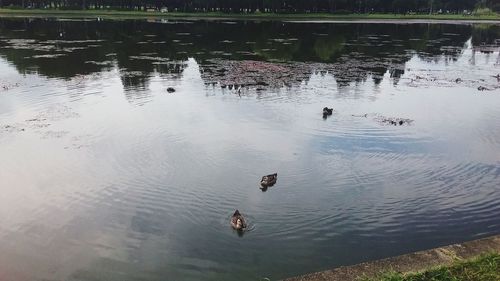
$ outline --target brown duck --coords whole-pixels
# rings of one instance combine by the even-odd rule
[[[261,185],[261,189],[264,189],[268,187],[272,186],[276,183],[277,179],[277,173],[273,173],[275,174],[266,175],[268,176],[263,176],[260,183]]]
[[[231,226],[236,230],[240,231],[244,230],[247,226],[247,225],[244,218],[243,217],[240,213],[237,209],[231,217]]]

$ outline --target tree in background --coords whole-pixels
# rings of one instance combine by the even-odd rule
[[[151,9],[159,11],[165,9],[169,11],[196,12],[219,11],[229,13],[253,13],[257,11],[263,12],[286,13],[313,13],[317,12],[336,13],[369,13],[373,12],[384,13],[436,13],[437,11],[445,13],[461,13],[465,10],[471,11],[477,8],[488,8],[500,12],[500,0],[494,0],[0,0],[0,7],[8,6],[26,8],[88,9],[112,9],[145,10]]]

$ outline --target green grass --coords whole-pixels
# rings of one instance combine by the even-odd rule
[[[487,14],[477,14],[469,16],[452,14],[440,15],[416,14],[407,15],[399,14],[356,14],[340,15],[324,13],[292,14],[260,13],[249,14],[223,13],[219,12],[193,13],[171,12],[166,13],[156,12],[136,11],[102,10],[68,10],[46,9],[10,9],[4,8],[0,10],[0,16],[7,17],[72,17],[76,18],[89,17],[116,18],[211,18],[238,19],[301,20],[413,20],[417,19],[428,20],[496,20],[500,21],[500,14],[493,13]]]
[[[487,254],[471,260],[466,261],[456,262],[450,266],[445,266],[432,269],[423,272],[403,274],[399,273],[386,273],[374,278],[362,279],[364,281],[500,281],[500,254]]]

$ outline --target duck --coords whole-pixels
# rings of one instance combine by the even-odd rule
[[[235,230],[239,231],[243,231],[247,226],[246,222],[242,215],[240,213],[237,209],[231,217],[231,225]]]
[[[260,183],[261,185],[261,189],[265,189],[268,187],[272,186],[276,183],[277,179],[277,173],[273,173],[275,174],[266,175],[268,176],[263,176]]]
[[[323,116],[325,119],[328,115],[329,116],[333,114],[333,108],[324,107],[323,110]]]

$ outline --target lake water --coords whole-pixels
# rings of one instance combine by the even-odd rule
[[[252,22],[206,21],[128,21],[31,19],[0,19],[0,280],[272,280],[385,257],[500,233],[500,77],[500,25]],[[238,208],[249,220],[248,230],[241,236],[229,226],[229,216]],[[264,192],[259,189],[260,176],[278,172],[278,184]],[[388,118],[405,118],[413,121],[396,126],[384,122]],[[324,120],[321,113],[324,106],[335,108],[332,116]],[[168,94],[167,87],[177,90]]]

